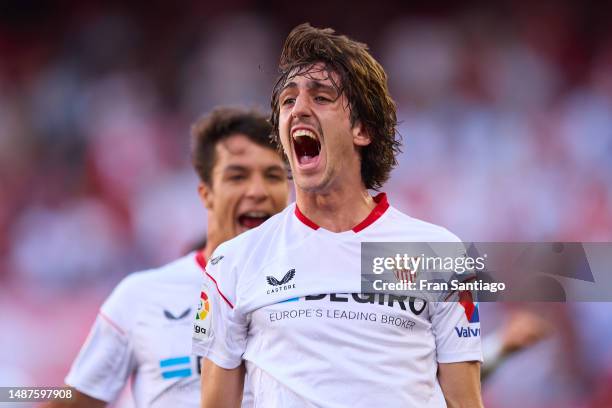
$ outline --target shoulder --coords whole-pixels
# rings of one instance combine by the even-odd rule
[[[214,253],[213,258],[221,256],[227,259],[226,263],[231,263],[237,259],[243,264],[246,258],[255,258],[268,248],[277,243],[281,233],[285,230],[288,222],[292,216],[294,209],[293,203],[279,213],[273,216],[261,225],[253,229],[249,230],[218,246]]]
[[[171,283],[173,284],[185,282],[189,283],[200,278],[202,274],[202,268],[198,263],[196,259],[196,253],[192,252],[167,264],[157,268],[139,272],[133,273],[132,278],[136,284],[146,285],[160,283]]]
[[[403,240],[427,242],[461,242],[459,237],[444,227],[422,220],[410,216],[401,212],[393,207],[390,207],[384,219],[383,228],[388,235],[397,236],[398,240]]]
[[[119,285],[123,285],[129,288],[145,284],[169,281],[175,281],[178,277],[197,271],[197,263],[195,257],[195,253],[191,253],[161,266],[145,270],[134,272],[127,276]]]
[[[154,294],[149,289],[160,284],[173,283],[179,283],[182,281],[196,281],[201,275],[198,271],[198,266],[195,260],[195,254],[189,254],[160,267],[134,272],[123,278],[115,288],[107,299],[103,307],[108,307],[115,304],[135,304],[134,302],[149,298]]]

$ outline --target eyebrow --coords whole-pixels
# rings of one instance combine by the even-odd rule
[[[271,165],[267,167],[266,167],[265,171],[269,172],[272,171],[276,171],[285,172],[286,170],[286,168],[277,164],[273,165]]]
[[[312,90],[321,90],[329,92],[335,94],[337,93],[337,89],[333,86],[325,84],[320,81],[316,80],[309,80],[306,85],[307,89]],[[291,81],[284,86],[281,90],[280,94],[282,94],[285,90],[290,89],[297,88],[297,82]]]
[[[223,172],[230,172],[234,171],[239,172],[247,172],[251,170],[248,166],[236,165],[229,165],[223,169]],[[286,170],[283,166],[276,164],[272,165],[271,165],[264,168],[264,171],[268,172],[271,171],[280,171],[282,172]]]
[[[248,171],[248,168],[244,166],[240,165],[229,165],[222,170],[225,172],[240,171],[240,172],[244,171]]]

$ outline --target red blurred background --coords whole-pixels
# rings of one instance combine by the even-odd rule
[[[612,6],[597,1],[489,2],[418,2],[392,1],[367,3],[252,1],[213,2],[184,1],[171,5],[160,2],[4,1],[0,6],[0,365],[0,385],[59,385],[87,332],[100,304],[120,278],[136,270],[155,266],[177,257],[205,233],[205,213],[196,196],[197,181],[189,163],[189,124],[217,104],[240,104],[267,109],[282,41],[292,27],[306,20],[317,26],[330,26],[370,45],[373,54],[387,70],[405,147],[386,190],[393,205],[406,213],[445,226],[467,241],[612,241]],[[542,313],[550,313],[557,329],[556,336],[513,358],[483,385],[487,407],[612,407],[609,385],[612,378],[612,309],[607,302],[541,306]],[[483,332],[492,332],[515,305],[481,305]]]

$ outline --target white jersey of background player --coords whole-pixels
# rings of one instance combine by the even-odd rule
[[[222,260],[207,269],[208,282],[203,291],[210,313],[194,322],[194,351],[206,357],[202,380],[204,408],[238,407],[241,403],[245,364],[255,407],[290,407],[403,406],[407,407],[482,406],[479,377],[481,354],[477,305],[470,303],[445,303],[427,304],[401,299],[372,299],[360,294],[360,243],[364,241],[456,241],[456,237],[442,228],[413,219],[388,206],[385,195],[371,197],[366,189],[379,188],[389,176],[397,151],[395,106],[388,94],[384,69],[368,54],[366,46],[327,30],[318,30],[306,24],[296,27],[285,41],[280,64],[281,75],[272,96],[273,135],[280,139],[292,170],[296,191],[296,203],[258,228],[220,246],[214,255]]]
[[[220,243],[260,224],[287,205],[289,191],[286,168],[276,147],[269,139],[270,126],[264,117],[254,112],[225,108],[219,108],[197,122],[193,129],[193,164],[201,180],[198,191],[208,211],[207,243],[203,251],[191,254],[158,269],[130,275],[121,282],[104,304],[88,338],[66,378],[66,383],[78,390],[76,399],[70,403],[70,407],[98,407],[114,400],[131,377],[133,393],[137,407],[198,407],[200,399],[199,360],[191,355],[191,340],[192,324],[196,311],[196,299],[207,258]],[[50,406],[59,407],[63,403],[54,403]]]

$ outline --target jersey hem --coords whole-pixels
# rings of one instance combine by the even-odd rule
[[[478,361],[482,363],[483,361],[482,353],[478,352],[470,351],[469,352],[449,353],[437,353],[437,363],[452,363],[459,362]]]
[[[110,403],[116,399],[118,395],[111,396],[105,395],[100,390],[96,391],[95,386],[89,386],[83,383],[79,383],[78,381],[74,381],[69,374],[65,379],[65,383],[69,386],[84,394],[88,396],[105,402]]]
[[[225,369],[234,369],[240,366],[242,359],[237,363],[216,352],[212,351],[208,351],[207,355],[202,356],[207,358],[218,366]]]

